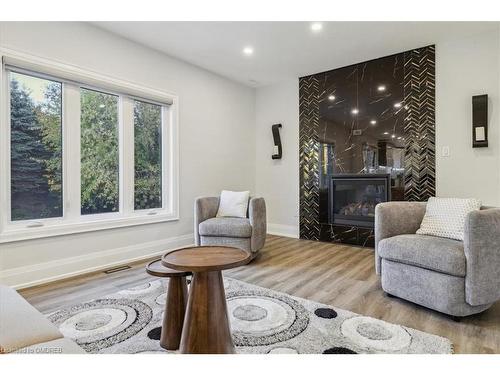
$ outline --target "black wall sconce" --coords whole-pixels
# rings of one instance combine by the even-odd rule
[[[473,141],[472,148],[481,147],[488,147],[488,95],[483,95],[472,96],[472,119]]]
[[[274,152],[272,156],[272,159],[281,159],[282,157],[282,146],[280,136],[279,128],[283,127],[282,126],[281,124],[275,124],[273,125],[272,126],[272,131],[274,143]]]

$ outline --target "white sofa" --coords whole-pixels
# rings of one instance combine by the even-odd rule
[[[42,314],[31,305],[13,289],[4,285],[0,285],[0,353],[19,353],[48,354],[77,354],[86,352],[72,340],[64,337],[58,329]]]

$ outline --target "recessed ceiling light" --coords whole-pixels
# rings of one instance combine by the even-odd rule
[[[399,140],[401,140],[403,138],[400,136],[396,138]]]
[[[336,99],[335,95],[329,95],[328,98],[330,101],[334,101]]]
[[[394,104],[394,107],[397,108],[401,108],[402,104],[399,102],[398,102]]]
[[[392,133],[391,138],[396,138],[396,136],[397,135],[393,134]]]
[[[105,108],[105,104],[101,104],[100,103],[99,108]]]
[[[386,90],[386,86],[384,85],[379,85],[377,88],[378,91],[380,92],[384,92]]]
[[[247,55],[248,56],[253,55],[254,51],[253,47],[249,46],[248,46],[243,49],[243,54]]]
[[[356,108],[353,108],[351,111],[351,112],[353,115],[357,115],[359,112],[360,111]]]
[[[389,135],[389,133],[387,132],[382,133],[385,135]]]
[[[374,125],[378,122],[375,120],[371,120],[370,123],[372,125]]]
[[[323,27],[322,23],[318,22],[313,22],[315,23],[312,23],[310,27],[313,32],[317,32],[321,31]]]

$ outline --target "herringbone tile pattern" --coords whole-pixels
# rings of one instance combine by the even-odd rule
[[[299,121],[300,125],[299,132],[299,138],[300,202],[300,237],[305,239],[318,240],[320,232],[319,215],[319,145],[318,138],[319,116],[319,81],[317,75],[300,78],[299,83]]]
[[[406,112],[404,123],[405,145],[405,173],[404,177],[405,187],[405,201],[424,201],[435,195],[435,46],[429,46],[423,48],[412,50],[405,53],[404,74],[404,100]]]

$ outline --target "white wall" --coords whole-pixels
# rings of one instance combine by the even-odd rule
[[[436,163],[436,183],[437,195],[455,197],[476,197],[488,205],[500,206],[500,94],[499,90],[500,74],[500,33],[491,32],[464,39],[438,44],[436,48]],[[472,119],[471,96],[488,93],[488,112],[489,148],[472,148]],[[445,145],[450,147],[450,157],[442,157],[442,149]]]
[[[298,80],[292,80],[281,84],[258,89],[256,99],[256,190],[258,194],[266,198],[268,225],[268,233],[283,234],[296,237],[298,233],[299,179],[299,110],[298,106],[299,102]],[[280,131],[283,148],[283,154],[282,159],[276,160],[271,159],[274,144],[270,125],[282,123]]]
[[[41,279],[47,280],[87,269],[123,262],[123,260],[149,256],[170,248],[191,244],[193,240],[193,201],[196,196],[218,193],[223,188],[236,190],[247,189],[255,191],[255,94],[253,90],[124,39],[84,23],[11,23],[1,22],[0,27],[0,47],[9,48],[65,63],[150,87],[171,92],[179,96],[180,177],[180,221],[146,225],[28,241],[0,244],[0,281],[13,285],[25,285]]]
[[[500,206],[500,71],[500,34],[498,30],[484,34],[476,35],[467,39],[453,40],[436,44],[436,151],[437,195],[453,197],[475,197],[481,199],[484,204]],[[256,181],[257,192],[268,198],[270,228],[274,228],[284,234],[298,231],[298,101],[298,79],[293,79],[278,85],[258,89],[256,95],[256,140],[257,144]],[[489,94],[489,148],[473,149],[471,145],[471,95]],[[270,127],[273,123],[283,123],[283,148],[284,158],[279,162],[270,161],[272,142]],[[442,158],[441,153],[442,146],[450,146],[451,157]],[[289,227],[295,224],[295,230]]]

